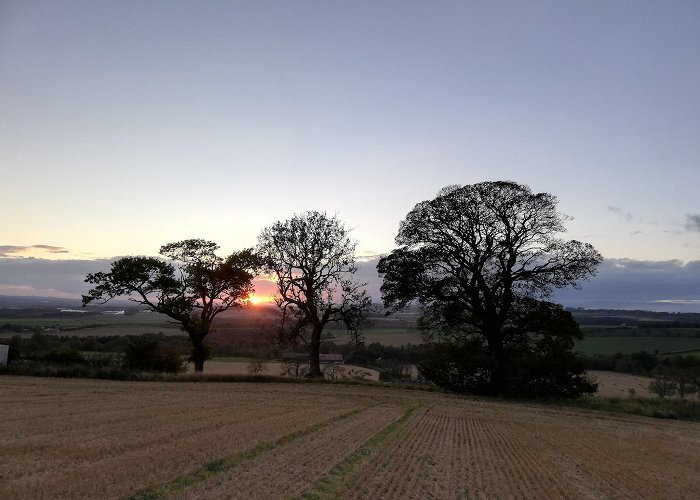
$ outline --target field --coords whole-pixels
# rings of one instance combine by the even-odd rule
[[[160,314],[144,313],[139,313],[134,315],[88,315],[74,314],[54,315],[50,317],[0,317],[0,325],[19,325],[31,328],[44,328],[47,334],[87,336],[138,335],[149,333],[157,333],[161,332],[167,335],[183,335],[178,326],[168,321],[166,317]],[[8,338],[19,333],[7,330],[0,332],[0,337]],[[25,336],[31,335],[30,331]]]
[[[389,499],[422,498],[695,498],[700,484],[700,424],[608,415],[604,413],[530,405],[465,400],[438,394],[373,387],[311,384],[145,383],[5,377],[0,378],[3,410],[0,498],[161,498],[385,498]]]
[[[415,327],[411,328],[396,328],[374,327],[368,329],[363,332],[364,339],[366,344],[377,343],[389,346],[399,347],[403,345],[411,344],[415,345],[423,342],[422,336]],[[347,342],[347,336],[338,335],[335,342],[342,343]]]
[[[649,386],[653,379],[649,377],[645,377],[622,373],[608,371],[592,370],[588,370],[588,375],[594,378],[598,383],[598,391],[595,396],[608,397],[626,397],[632,394],[638,397],[644,397],[655,398],[659,396],[649,390]]]
[[[700,350],[700,338],[668,337],[592,337],[585,337],[574,349],[584,354],[613,354],[617,353],[630,354],[642,351],[653,353],[657,350],[662,353],[693,349]]]

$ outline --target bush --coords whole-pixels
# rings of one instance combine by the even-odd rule
[[[68,347],[54,347],[45,355],[44,359],[48,362],[64,365],[79,364],[85,364],[85,359],[79,351]]]
[[[249,362],[247,369],[248,373],[255,375],[262,375],[267,369],[267,364],[265,360],[258,359],[254,359]]]
[[[420,375],[439,386],[460,393],[469,393],[481,395],[497,395],[520,398],[573,398],[596,392],[597,384],[587,379],[583,363],[568,349],[566,344],[559,345],[555,338],[546,337],[537,342],[537,349],[527,349],[512,347],[507,349],[505,355],[506,364],[502,367],[502,377],[497,388],[494,383],[493,370],[490,358],[478,340],[455,344],[449,343],[437,344],[433,353],[417,365]]]
[[[125,368],[144,371],[176,373],[181,372],[186,370],[186,360],[184,360],[178,351],[169,347],[160,345],[157,342],[137,339],[132,339],[127,346],[124,358],[124,364]]]
[[[281,368],[281,377],[288,377],[296,379],[304,378],[308,375],[309,369],[309,365],[307,361],[295,360],[290,360],[282,363]]]

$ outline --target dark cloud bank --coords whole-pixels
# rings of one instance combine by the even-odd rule
[[[551,299],[568,307],[624,309],[635,309],[674,312],[700,312],[700,261],[693,261],[685,264],[677,260],[665,261],[639,261],[627,259],[607,259],[599,268],[596,276],[581,284],[580,289],[569,288],[556,291]],[[375,268],[377,260],[363,263],[358,274],[362,280],[368,282],[370,295],[376,299],[380,298],[379,287],[381,282],[376,276]]]
[[[684,263],[675,260],[667,261],[640,261],[625,259],[608,259],[600,267],[597,276],[582,284],[581,289],[567,289],[557,291],[552,299],[570,307],[655,310],[660,311],[700,312],[700,260]],[[14,295],[13,290],[22,290],[22,295],[52,295],[56,293],[66,296],[71,295],[77,298],[89,288],[84,282],[85,274],[108,269],[112,260],[52,260],[33,258],[0,258],[0,295]],[[368,283],[368,291],[377,302],[380,298],[379,288],[382,280],[376,275],[376,258],[359,264],[358,279]],[[269,284],[259,283],[259,294],[266,294],[272,291]]]

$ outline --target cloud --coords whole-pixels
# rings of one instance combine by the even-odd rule
[[[13,290],[17,291],[16,295],[27,295],[73,297],[77,298],[89,290],[89,285],[83,282],[87,274],[99,271],[108,271],[111,263],[115,259],[83,260],[55,260],[30,257],[19,258],[15,257],[0,258],[0,294],[9,295],[15,295]]]
[[[686,216],[685,229],[691,232],[700,232],[700,214],[687,214]]]
[[[580,289],[568,288],[555,291],[551,299],[568,307],[655,310],[659,311],[700,312],[700,260],[684,263],[678,260],[658,261],[647,261],[627,259],[606,259],[599,267],[597,275],[581,283]],[[356,277],[367,284],[368,294],[378,303],[381,298],[380,290],[381,279],[376,270],[377,258],[373,260],[359,263]]]
[[[63,254],[70,253],[66,248],[42,244],[37,244],[35,245],[27,245],[23,246],[13,245],[0,245],[0,257],[6,257],[19,256],[23,254],[30,253],[33,251],[40,251],[52,254]]]
[[[614,206],[608,206],[607,209],[608,211],[612,212],[628,221],[630,221],[633,219],[633,215],[631,213],[623,211],[620,207]]]
[[[587,282],[583,282],[580,290],[570,288],[558,290],[554,293],[554,300],[567,306],[576,307],[622,309],[642,309],[663,311],[700,312],[700,261],[692,261],[685,263],[678,260],[658,261],[643,261],[627,259],[606,259],[599,268],[598,274]]]
[[[26,285],[10,285],[0,284],[0,295],[30,297],[50,297],[74,299],[80,297],[74,293],[65,292],[51,288],[37,288]]]

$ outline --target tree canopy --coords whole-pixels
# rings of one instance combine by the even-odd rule
[[[436,198],[418,203],[401,224],[396,242],[400,246],[378,262],[378,269],[384,280],[381,289],[385,304],[397,311],[417,300],[423,310],[419,323],[426,337],[484,349],[488,363],[488,382],[491,392],[502,392],[507,382],[508,358],[517,346],[529,353],[536,351],[529,339],[536,335],[552,336],[553,331],[567,331],[569,338],[579,330],[563,310],[546,301],[554,289],[575,285],[593,274],[602,257],[590,244],[560,238],[567,216],[557,211],[557,198],[548,193],[533,193],[529,187],[512,182],[499,181],[443,188]]]
[[[287,343],[303,343],[308,347],[310,355],[309,377],[320,377],[319,347],[324,328],[331,323],[342,323],[355,338],[367,322],[367,315],[371,308],[371,301],[364,289],[365,284],[354,281],[353,276],[357,270],[354,253],[356,245],[349,237],[349,232],[337,218],[317,211],[308,211],[284,221],[279,221],[264,229],[259,236],[257,251],[263,262],[267,273],[276,281],[278,294],[275,302],[282,310],[280,341]]]
[[[132,301],[174,319],[189,336],[192,343],[192,360],[195,365],[195,371],[202,371],[207,354],[203,340],[213,330],[212,323],[217,315],[231,308],[240,308],[253,290],[252,281],[259,267],[259,261],[251,249],[235,252],[224,258],[215,255],[219,247],[216,243],[200,239],[190,239],[162,246],[159,253],[170,261],[155,257],[137,256],[123,257],[112,263],[110,273],[100,272],[87,275],[85,282],[95,285],[83,298],[83,306],[95,301],[106,302],[116,297],[126,296]]]

